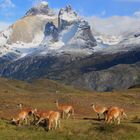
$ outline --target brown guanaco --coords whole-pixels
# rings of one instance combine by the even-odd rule
[[[55,130],[57,127],[57,125],[60,129],[60,116],[61,116],[59,112],[51,112],[50,116],[49,117],[48,131],[49,130],[54,128]]]
[[[49,119],[50,114],[54,111],[39,111],[41,112],[37,111],[38,112],[34,113],[35,117],[39,119],[38,120],[36,124],[37,125],[42,121]]]
[[[111,107],[108,111],[106,118],[106,122],[108,123],[112,123],[113,120],[115,123],[115,119],[117,121],[117,125],[118,123],[119,125],[122,118],[123,117],[127,118],[127,115],[125,113],[123,108],[115,107]]]
[[[100,115],[102,115],[103,113],[105,119],[106,115],[106,112],[107,114],[108,108],[107,107],[99,106],[92,104],[91,105],[93,109],[97,114],[98,119],[100,119]]]
[[[29,115],[27,111],[21,111],[16,117],[12,119],[12,123],[13,122],[18,125],[21,125],[22,122],[25,121],[27,125],[28,121],[28,115]]]
[[[58,100],[55,101],[56,106],[58,109],[62,114],[62,117],[63,119],[65,114],[67,116],[67,120],[72,114],[73,118],[75,118],[74,115],[74,109],[72,105],[60,105],[58,102]]]

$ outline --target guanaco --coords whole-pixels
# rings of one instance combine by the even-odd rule
[[[35,111],[36,113],[36,109],[29,109],[25,108],[27,109],[20,108],[20,111],[18,115],[16,116],[18,117],[13,118],[12,121],[13,122],[19,125],[25,120],[26,124],[28,124],[29,115],[30,116],[34,114]]]
[[[21,111],[16,117],[12,119],[12,123],[13,122],[17,125],[21,125],[21,124],[24,120],[27,125],[28,121],[28,112],[26,111]]]
[[[111,107],[108,111],[106,118],[106,122],[108,123],[112,123],[113,120],[115,122],[116,119],[118,126],[120,123],[120,121],[122,117],[128,118],[127,117],[127,115],[125,113],[123,108],[115,107]]]
[[[64,115],[67,115],[67,120],[72,114],[73,118],[75,118],[74,115],[74,109],[72,105],[59,105],[58,100],[56,100],[55,103],[58,109],[62,114],[62,118],[64,118]]]
[[[38,119],[37,123],[35,124],[37,125],[41,122],[45,120],[49,119],[50,114],[54,111],[47,111],[45,112],[38,112],[34,113],[35,117],[39,118]]]
[[[36,111],[37,113],[37,109],[35,108],[36,109],[27,108],[23,108],[23,104],[19,103],[21,104],[18,104],[18,106],[20,110],[20,111],[24,111],[28,112],[29,115],[31,115],[35,113]]]
[[[56,129],[58,125],[59,129],[60,127],[60,116],[61,116],[59,112],[51,112],[50,116],[49,117],[49,121],[48,130],[53,129],[53,128]]]
[[[97,114],[98,119],[100,119],[100,115],[103,114],[105,119],[106,117],[106,116],[108,109],[107,107],[100,106],[96,106],[93,104],[91,104],[91,105],[93,109]]]

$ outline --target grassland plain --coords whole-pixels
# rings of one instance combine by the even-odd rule
[[[9,80],[2,78],[0,80],[0,140],[53,140],[115,140],[140,140],[140,88],[138,87],[123,91],[116,91],[112,92],[100,93],[88,91],[76,89],[72,88],[74,87],[65,86],[56,82],[44,79],[45,80],[39,80],[32,83],[28,83],[14,80]],[[61,103],[72,104],[75,109],[76,120],[71,119],[67,120],[61,120],[61,128],[55,131],[51,131],[47,132],[42,126],[24,125],[19,127],[11,124],[11,119],[16,115],[19,110],[17,107],[17,103],[22,103],[26,109],[31,107],[36,108],[39,110],[57,110],[54,102],[57,98]],[[109,125],[105,124],[103,120],[98,121],[96,115],[93,111],[91,107],[90,108],[91,103],[98,104],[106,106],[116,106],[123,107],[126,111],[128,118],[127,120],[122,120],[122,124],[118,126],[113,124]]]

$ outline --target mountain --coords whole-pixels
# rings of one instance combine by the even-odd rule
[[[0,48],[1,53],[0,56],[2,57],[13,56],[13,55],[16,57],[12,57],[13,59],[17,59],[23,57],[27,54],[33,53],[32,52],[36,49],[37,49],[44,37],[44,29],[47,22],[52,22],[57,25],[57,16],[53,10],[49,8],[47,4],[42,2],[42,3],[32,8],[26,13],[24,17],[17,21],[6,30],[0,33],[0,44],[1,50]],[[10,58],[11,61],[11,57]]]
[[[32,8],[26,13],[24,17],[19,20],[7,29],[0,34],[0,49],[1,53],[0,64],[0,75],[9,78],[30,81],[41,78],[47,78],[59,81],[63,83],[92,90],[103,91],[110,91],[115,90],[126,89],[140,84],[140,39],[139,32],[134,31],[129,33],[123,34],[123,37],[112,35],[112,36],[103,34],[99,32],[93,31],[90,25],[86,20],[82,18],[74,11],[70,5],[63,8],[56,14],[51,8],[50,9],[47,2],[41,2],[40,4]]]
[[[45,2],[41,2],[40,4],[32,8],[28,11],[27,12],[24,17],[19,20],[12,25],[6,30],[1,33],[0,36],[1,57],[7,57],[9,60],[9,57],[17,60],[18,59],[22,58],[29,55],[41,55],[45,53],[45,54],[53,50],[61,53],[63,51],[76,51],[80,52],[84,51],[80,49],[84,49],[88,54],[93,48],[93,47],[97,45],[95,40],[91,32],[90,27],[86,21],[79,17],[76,13],[71,7],[70,5],[63,9],[62,8],[58,14],[57,14],[51,9],[49,7],[47,3]]]

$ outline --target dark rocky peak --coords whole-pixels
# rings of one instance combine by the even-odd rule
[[[79,29],[85,30],[86,29],[90,29],[90,26],[88,22],[84,20],[80,20],[79,22],[79,26],[78,24]]]
[[[43,1],[37,5],[33,7],[28,11],[27,12],[25,15],[26,16],[39,15],[43,15],[54,16],[55,14],[55,12],[51,9],[49,7],[48,3],[44,1]]]
[[[89,48],[93,49],[93,47],[97,45],[97,43],[92,33],[89,25],[87,21],[83,20],[82,20],[78,22],[78,29],[76,34],[75,35],[76,41],[78,39],[86,41],[85,42],[84,46],[85,44],[85,48]]]
[[[63,30],[64,29],[68,26],[72,25],[73,23],[78,22],[80,18],[76,12],[74,11],[70,5],[69,5],[64,8],[60,9],[58,16],[58,26],[60,30]]]
[[[72,9],[71,5],[67,5],[69,6],[66,6],[65,11],[68,12],[72,11]]]
[[[44,32],[45,36],[52,36],[53,40],[54,41],[58,41],[58,35],[59,37],[58,29],[54,24],[53,22],[48,22],[45,27],[45,31]]]
[[[134,37],[137,37],[135,38],[140,37],[140,32],[138,32],[134,34]]]

